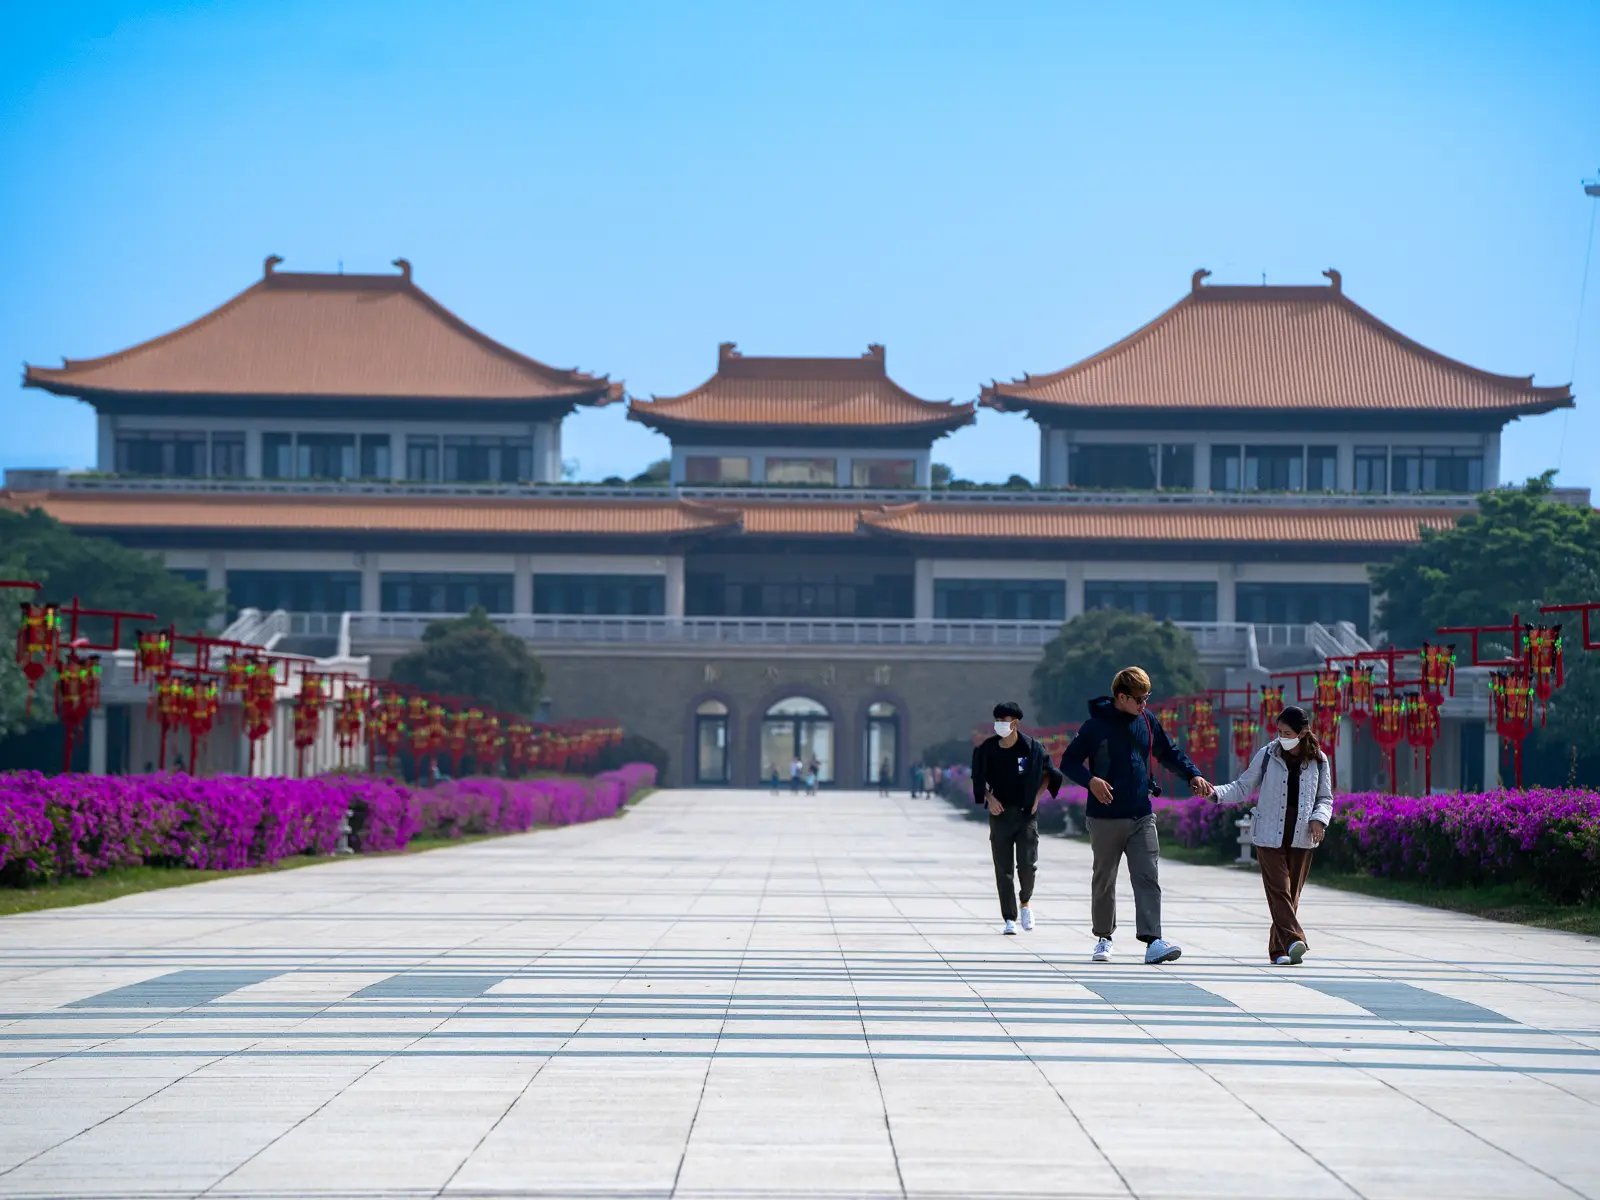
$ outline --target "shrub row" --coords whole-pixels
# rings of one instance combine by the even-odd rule
[[[613,816],[633,794],[655,782],[653,765],[630,764],[588,779],[467,779],[414,789],[383,778],[338,775],[309,779],[225,777],[197,778],[180,774],[132,776],[41,775],[29,772],[0,775],[0,885],[23,885],[44,880],[92,876],[114,868],[147,865],[232,870],[271,864],[295,855],[333,854],[346,811],[351,815],[351,848],[366,853],[401,850],[415,837],[517,832],[541,825],[564,825]]]

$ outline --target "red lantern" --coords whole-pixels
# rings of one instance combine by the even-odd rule
[[[1213,703],[1208,699],[1193,701],[1190,706],[1188,747],[1192,757],[1207,765],[1212,764],[1220,744]]]
[[[220,689],[217,679],[210,677],[201,677],[194,680],[187,694],[187,710],[184,715],[184,722],[190,735],[190,774],[197,774],[199,755],[205,739],[213,728],[220,706]]]
[[[75,652],[69,652],[67,658],[58,665],[55,689],[55,711],[64,728],[64,769],[70,769],[72,752],[81,726],[99,705],[101,697],[101,663],[98,656],[81,657]]]
[[[315,744],[320,729],[321,719],[328,697],[326,682],[322,676],[303,672],[294,712],[293,743],[297,752],[297,774],[304,775],[305,752]]]
[[[1456,660],[1454,644],[1433,645],[1423,641],[1421,657],[1421,690],[1420,697],[1427,705],[1436,709],[1442,704],[1445,694],[1453,695],[1453,690]]]
[[[1263,685],[1260,690],[1258,713],[1259,728],[1264,729],[1274,727],[1278,714],[1283,710],[1285,689],[1284,685]]]
[[[55,604],[33,605],[25,602],[20,605],[21,619],[16,640],[16,661],[21,668],[28,688],[25,712],[31,712],[31,703],[36,685],[49,669],[55,666],[60,652],[61,632],[61,619],[59,606]]]
[[[1526,633],[1526,653],[1528,674],[1541,707],[1541,726],[1546,721],[1548,704],[1555,688],[1564,685],[1563,656],[1563,645],[1560,633],[1561,626],[1532,625],[1528,627]]]
[[[1235,716],[1232,721],[1232,747],[1235,758],[1242,764],[1247,763],[1255,751],[1259,743],[1261,727],[1253,717],[1245,716]]]
[[[1406,726],[1405,705],[1401,696],[1390,693],[1373,696],[1371,710],[1372,734],[1387,757],[1391,794],[1398,794],[1396,748],[1404,736]]]
[[[157,677],[165,674],[171,669],[173,654],[173,638],[170,630],[153,630],[136,633],[134,664],[134,683],[139,684],[146,676]]]
[[[459,777],[461,762],[466,753],[470,733],[468,713],[464,712],[456,712],[448,715],[446,719],[443,745],[450,759],[452,777]]]
[[[499,718],[474,711],[472,715],[475,719],[472,723],[472,754],[475,772],[492,774],[504,743]]]
[[[1413,749],[1415,764],[1418,751],[1421,755],[1424,771],[1424,794],[1431,791],[1431,758],[1432,748],[1438,741],[1441,726],[1438,706],[1427,702],[1424,696],[1414,693],[1407,697],[1405,705],[1406,726],[1405,733],[1406,740]]]
[[[1345,689],[1344,708],[1358,729],[1372,714],[1374,706],[1374,669],[1370,666],[1353,666],[1344,681]]]
[[[367,693],[365,689],[357,686],[347,685],[335,708],[334,730],[342,761],[362,742],[364,716],[367,710]]]
[[[1491,673],[1490,687],[1495,716],[1496,730],[1504,746],[1514,751],[1516,786],[1522,787],[1522,744],[1531,731],[1535,690],[1525,665]]]

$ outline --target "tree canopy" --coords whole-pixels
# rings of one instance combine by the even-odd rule
[[[496,627],[482,607],[475,608],[465,617],[435,621],[424,630],[421,647],[398,659],[390,670],[392,680],[445,695],[469,698],[486,707],[517,715],[532,716],[542,696],[545,679],[543,668],[524,641]]]
[[[1205,689],[1206,679],[1193,637],[1170,622],[1159,622],[1147,615],[1115,609],[1095,609],[1081,614],[1064,624],[1055,639],[1045,647],[1043,659],[1034,669],[1031,693],[1036,725],[1086,720],[1088,700],[1109,693],[1112,678],[1121,668],[1138,665],[1150,673],[1156,698],[1189,694]]]
[[[1591,508],[1565,504],[1550,499],[1552,471],[1519,488],[1490,491],[1479,497],[1479,511],[1465,515],[1450,530],[1422,530],[1422,540],[1385,565],[1371,567],[1372,585],[1379,597],[1378,623],[1395,646],[1418,646],[1422,640],[1437,640],[1437,627],[1503,623],[1518,609],[1527,618],[1531,601],[1553,603],[1555,595],[1600,572],[1600,515]]]
[[[108,539],[77,534],[41,510],[35,508],[23,513],[0,509],[0,578],[36,580],[44,585],[38,597],[66,604],[76,595],[83,607],[156,613],[156,621],[138,625],[176,624],[181,632],[200,628],[220,607],[222,598],[168,570],[157,555],[125,547]],[[0,654],[0,736],[21,726],[25,685],[8,649],[15,640],[18,602],[32,598],[28,593],[17,591],[0,595],[5,610],[0,629],[7,650]],[[109,634],[109,622],[88,620],[82,631],[97,639]],[[51,703],[34,702],[34,719],[51,719]],[[132,644],[130,634],[124,630],[124,645]]]

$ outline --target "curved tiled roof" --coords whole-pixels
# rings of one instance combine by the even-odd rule
[[[683,395],[630,401],[629,418],[668,432],[675,426],[775,428],[838,427],[920,430],[948,432],[974,420],[975,404],[930,401],[912,395],[887,376],[884,348],[875,344],[860,358],[753,357],[741,355],[732,342],[720,346],[718,370],[708,381]]]
[[[581,372],[551,367],[503,346],[455,316],[412,282],[409,264],[399,259],[400,275],[337,275],[277,272],[272,258],[261,280],[208,314],[176,330],[117,353],[94,359],[66,360],[61,368],[27,366],[24,384],[67,395],[92,396],[114,394],[526,401],[539,400],[603,403],[622,398],[622,384]]]
[[[1443,529],[1453,526],[1463,513],[1459,510],[1401,510],[1289,508],[1281,509],[1138,507],[1065,506],[1053,508],[908,504],[864,515],[867,528],[887,534],[927,538],[966,539],[1010,538],[1020,540],[1075,542],[1264,543],[1399,545],[1418,541],[1420,527]]]
[[[1296,544],[1388,547],[1416,542],[1420,527],[1447,529],[1463,515],[1463,509],[1172,506],[1012,505],[929,503],[865,506],[849,503],[762,501],[713,503],[689,500],[574,500],[568,499],[357,496],[34,492],[0,492],[0,507],[21,511],[37,506],[69,526],[98,530],[134,530],[565,535],[588,537],[687,535],[718,532],[774,537],[851,537],[862,534],[918,539],[1027,541],[1069,543]]]
[[[1461,363],[1410,340],[1344,296],[1337,272],[1329,271],[1330,287],[1204,286],[1205,272],[1196,272],[1191,293],[1143,327],[1099,353],[1061,371],[984,387],[983,404],[1005,410],[1201,409],[1447,411],[1526,415],[1572,405],[1571,386],[1535,387],[1530,377],[1496,375]]]

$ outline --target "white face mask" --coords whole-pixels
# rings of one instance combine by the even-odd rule
[[[1009,735],[1011,731],[1011,722],[996,720],[993,727],[997,735],[1003,738]]]
[[[1300,736],[1292,737],[1293,738],[1280,736],[1277,740],[1281,748],[1285,752],[1291,752],[1295,750],[1300,743]]]

